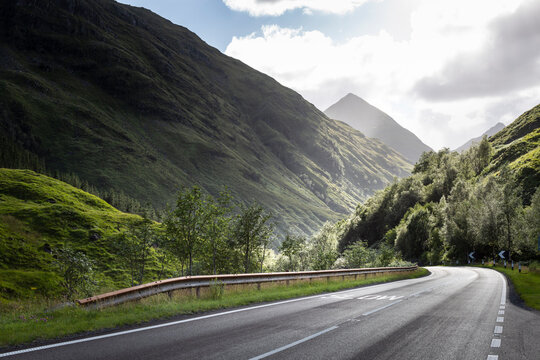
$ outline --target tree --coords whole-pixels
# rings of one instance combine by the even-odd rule
[[[357,241],[348,247],[343,253],[346,263],[346,268],[359,268],[366,267],[373,262],[374,258],[373,254],[367,247],[366,242],[361,241]]]
[[[330,269],[338,257],[337,246],[337,235],[336,230],[328,221],[319,232],[311,238],[309,243],[310,265],[313,270],[325,270]]]
[[[416,260],[420,259],[426,247],[430,232],[430,212],[428,208],[419,204],[417,204],[414,208],[410,209],[399,224],[397,229],[396,248],[401,251],[405,259]]]
[[[279,250],[282,254],[288,257],[289,261],[289,271],[294,271],[294,267],[293,258],[302,251],[303,246],[304,247],[306,240],[305,238],[299,235],[293,235],[287,234],[284,241],[280,244]]]
[[[490,142],[488,141],[487,136],[484,136],[480,142],[476,147],[472,147],[469,153],[472,158],[472,163],[474,170],[477,175],[481,173],[489,164],[493,153],[493,149]]]
[[[208,196],[202,193],[201,189],[197,186],[194,186],[190,189],[183,189],[178,194],[176,206],[167,216],[165,220],[165,224],[170,243],[170,247],[181,263],[187,257],[188,265],[188,274],[193,276],[193,260],[194,256],[201,248],[205,237],[211,215],[208,203]]]
[[[209,216],[206,233],[208,246],[211,254],[212,264],[212,273],[216,275],[218,268],[222,268],[218,262],[220,255],[225,252],[226,242],[230,227],[231,217],[228,215],[231,211],[231,195],[224,190],[220,195],[216,202],[212,197],[208,197],[208,208]]]
[[[500,172],[499,177],[499,183],[501,184],[502,188],[501,211],[505,220],[506,230],[506,248],[508,252],[508,259],[512,261],[513,243],[513,235],[515,228],[515,222],[518,215],[522,210],[522,202],[518,195],[516,187],[516,183],[508,167],[504,167]]]
[[[475,223],[474,227],[476,235],[477,243],[491,248],[491,256],[495,258],[502,241],[505,228],[505,221],[501,203],[503,197],[502,190],[500,185],[493,176],[489,176],[484,182],[478,186],[475,195],[478,200],[477,206],[473,208],[474,212],[471,215],[471,220]]]
[[[63,279],[61,285],[64,290],[64,296],[69,300],[74,300],[77,295],[90,296],[95,284],[93,277],[93,262],[81,251],[76,250],[64,244],[62,248],[53,250],[53,265],[56,269]]]
[[[119,236],[116,241],[116,246],[121,259],[127,266],[130,272],[131,278],[131,286],[143,283],[147,261],[150,255],[152,245],[157,242],[157,237],[152,221],[145,217],[143,219],[135,221],[128,225],[128,229]]]
[[[254,267],[253,261],[254,254],[259,251],[268,243],[270,237],[273,232],[273,227],[269,222],[272,217],[271,213],[267,213],[261,205],[254,203],[248,206],[240,205],[240,212],[236,217],[233,227],[233,235],[235,244],[240,250],[242,254],[244,271],[246,273],[250,272]]]

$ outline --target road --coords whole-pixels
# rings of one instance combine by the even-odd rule
[[[26,352],[0,355],[10,359],[130,359],[371,359],[486,359],[491,360],[540,359],[540,315],[512,304],[508,299],[507,283],[503,276],[492,270],[481,268],[428,267],[432,274],[426,277],[295,299],[193,316],[171,322],[36,348],[29,348]]]

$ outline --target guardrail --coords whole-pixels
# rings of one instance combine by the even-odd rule
[[[357,279],[359,275],[363,275],[365,279],[370,275],[397,272],[408,272],[417,270],[417,265],[410,267],[394,267],[328,270],[318,271],[240,274],[190,276],[174,278],[157,281],[98,295],[84,299],[77,300],[78,304],[84,306],[95,306],[102,307],[116,305],[126,302],[137,300],[150,296],[162,293],[169,293],[170,296],[173,291],[184,289],[196,289],[196,295],[200,296],[200,289],[208,287],[217,282],[225,286],[230,285],[239,285],[256,284],[259,289],[262,283],[275,282],[284,282],[288,285],[289,281],[310,280],[324,278],[329,279],[341,276],[344,281],[345,277],[353,277]]]

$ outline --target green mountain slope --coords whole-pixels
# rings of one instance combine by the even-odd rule
[[[37,155],[36,163],[44,163],[48,169],[77,175],[99,189],[115,189],[160,208],[172,199],[179,186],[197,184],[214,195],[225,185],[235,198],[245,201],[257,200],[278,214],[279,229],[312,233],[326,220],[336,219],[396,177],[408,175],[411,165],[395,151],[341,123],[331,120],[296,93],[263,74],[207,45],[187,29],[173,24],[145,9],[119,4],[109,0],[54,0],[45,2],[23,1],[0,3],[0,130],[5,135],[1,144],[8,149],[20,149],[20,158]]]
[[[110,239],[114,235],[125,229],[128,223],[140,218],[139,216],[123,213],[115,209],[101,199],[55,179],[27,170],[0,169],[0,298],[32,297],[32,293],[53,297],[58,295],[60,279],[52,264],[53,258],[52,251],[62,247],[64,243],[75,249],[83,251],[94,262],[98,280],[103,288],[114,288],[129,285],[129,276],[119,263]],[[150,262],[150,277],[155,275],[157,267],[155,259]]]
[[[519,184],[522,188],[524,200],[528,203],[536,188],[540,185],[540,104],[532,109],[526,112],[505,128],[490,138],[490,142],[494,145],[495,151],[490,170],[495,171],[499,169],[504,165],[508,165],[515,173]]]
[[[396,150],[411,162],[415,163],[423,152],[432,150],[429,146],[425,145],[415,134],[399,125],[395,120],[388,115],[356,95],[350,93],[325,110],[325,114],[333,119],[343,121],[352,127],[360,131],[368,137],[380,139],[383,143]]]

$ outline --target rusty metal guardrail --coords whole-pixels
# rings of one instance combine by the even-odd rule
[[[225,286],[230,285],[257,284],[259,288],[261,283],[302,280],[309,279],[341,277],[352,276],[356,279],[359,275],[378,274],[382,273],[416,271],[417,265],[410,267],[363,268],[359,269],[348,269],[313,271],[270,273],[237,274],[215,275],[190,276],[167,279],[144,284],[111,292],[98,295],[84,299],[76,300],[78,304],[84,306],[97,306],[101,307],[108,306],[117,305],[125,302],[137,300],[150,296],[162,293],[171,293],[176,290],[195,288],[198,296],[200,288],[209,287],[213,283],[219,282]]]

